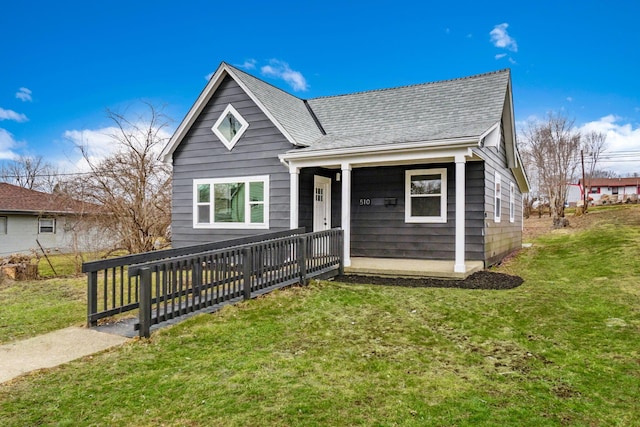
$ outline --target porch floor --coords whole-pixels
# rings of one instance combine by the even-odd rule
[[[453,279],[464,279],[473,273],[484,269],[484,263],[481,261],[466,261],[466,272],[462,273],[454,272],[454,261],[441,261],[431,260],[409,259],[374,258],[355,257],[351,259],[351,266],[345,268],[345,274],[397,277],[431,277]]]

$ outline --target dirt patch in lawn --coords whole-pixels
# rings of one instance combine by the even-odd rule
[[[408,287],[460,288],[463,289],[474,289],[497,290],[512,289],[521,285],[524,281],[521,277],[500,273],[488,271],[479,271],[462,280],[443,279],[431,278],[402,278],[350,275],[343,275],[335,277],[335,280],[344,283],[386,285]]]

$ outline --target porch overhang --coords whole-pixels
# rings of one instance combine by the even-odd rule
[[[289,151],[279,156],[282,162],[299,168],[314,167],[322,167],[330,169],[338,169],[346,162],[355,167],[388,166],[393,165],[443,162],[448,162],[462,152],[470,158],[474,155],[471,149],[479,146],[480,140],[477,136],[469,138],[464,138],[391,144],[380,146],[352,147],[327,150],[314,150],[309,148]]]
[[[474,152],[473,148],[479,146],[480,141],[479,137],[471,137],[443,140],[402,143],[379,146],[355,147],[326,150],[303,149],[290,151],[279,156],[281,162],[289,168],[290,176],[290,210],[290,228],[298,228],[299,173],[301,169],[315,167],[341,170],[342,199],[341,208],[342,227],[344,231],[344,267],[351,267],[350,237],[351,233],[351,173],[354,168],[383,166],[414,165],[433,163],[455,163],[455,186],[456,190],[455,209],[455,258],[451,267],[451,273],[466,275],[467,269],[465,258],[465,220],[466,216],[465,195],[465,163],[470,160],[481,160]]]

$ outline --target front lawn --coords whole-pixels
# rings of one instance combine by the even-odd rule
[[[526,282],[512,290],[476,290],[441,288],[413,288],[316,282],[305,288],[291,288],[208,315],[201,315],[153,334],[150,340],[135,340],[122,347],[54,369],[21,377],[0,387],[0,425],[4,425],[259,426],[397,425],[516,426],[630,426],[640,419],[640,256],[640,209],[633,207],[600,218],[591,229],[556,232],[534,240],[534,244],[497,270],[522,276]]]
[[[74,325],[82,325],[86,323],[87,302],[86,295],[86,277],[75,277],[13,282],[8,281],[0,285],[0,343],[4,343],[19,339],[24,339]]]

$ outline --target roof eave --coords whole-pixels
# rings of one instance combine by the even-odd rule
[[[77,215],[81,214],[80,212],[70,211],[45,210],[20,209],[0,209],[0,214],[16,214],[39,215]]]
[[[479,142],[479,137],[462,137],[458,138],[424,141],[416,141],[407,143],[387,144],[376,146],[368,146],[343,148],[312,151],[307,152],[303,151],[290,151],[279,156],[282,161],[291,161],[316,158],[350,156],[362,154],[378,154],[390,152],[395,152],[419,149],[443,149],[464,148],[477,146]]]
[[[229,73],[227,64],[222,62],[200,94],[172,136],[167,144],[163,149],[159,157],[166,163],[171,163],[173,154],[176,149],[206,105],[214,93],[217,88],[221,83],[225,75]]]

